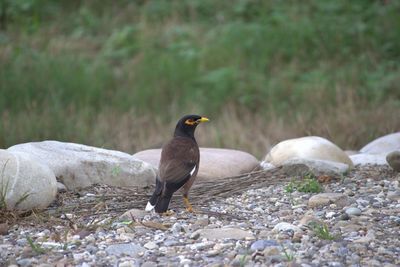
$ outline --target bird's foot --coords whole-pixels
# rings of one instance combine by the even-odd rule
[[[167,210],[167,211],[160,214],[163,216],[171,216],[175,214],[175,212],[171,210]]]
[[[188,198],[189,197],[185,197],[184,195],[183,201],[184,199],[184,203],[186,207],[186,211],[191,213],[195,213],[195,211],[192,206]]]

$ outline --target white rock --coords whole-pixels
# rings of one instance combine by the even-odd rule
[[[292,158],[282,163],[285,172],[291,175],[300,175],[304,172],[311,172],[317,176],[327,174],[325,175],[339,176],[348,171],[350,165],[333,161],[323,160],[310,159],[300,158]]]
[[[395,150],[400,150],[400,132],[396,132],[396,133],[389,134],[376,139],[373,141],[364,146],[361,150],[359,151],[363,153],[374,154],[385,154],[385,155]]]
[[[85,187],[95,183],[99,183],[117,186],[146,186],[154,184],[156,174],[154,168],[150,165],[127,154],[119,151],[109,150],[72,143],[66,143],[55,141],[46,141],[42,142],[37,142],[21,144],[10,147],[7,151],[14,152],[25,152],[29,154],[38,161],[48,166],[54,173],[59,180],[69,189]]]
[[[298,232],[302,230],[299,227],[289,223],[285,222],[281,222],[277,224],[276,224],[272,231],[275,232],[279,232],[288,231],[290,230],[294,232]]]
[[[280,166],[286,161],[290,159],[297,158],[324,160],[332,161],[346,164],[352,167],[353,163],[352,162],[345,152],[336,145],[328,140],[321,137],[315,136],[308,136],[306,137],[296,138],[283,141],[274,146],[266,156],[265,161],[270,163],[276,166]]]
[[[20,152],[12,152],[0,149],[0,192],[5,192],[5,201],[8,209],[14,209],[27,210],[36,208],[40,209],[45,208],[54,200],[57,192],[57,184],[55,176],[47,166],[43,165],[31,158],[28,154]]]
[[[151,250],[153,250],[159,247],[158,246],[155,242],[149,241],[151,242],[148,242],[145,244],[144,245],[145,248]]]
[[[360,166],[369,165],[388,165],[387,161],[386,160],[386,154],[371,154],[361,153],[359,154],[351,155],[350,158],[355,166],[362,165]]]
[[[227,149],[205,148],[200,148],[200,168],[197,177],[198,181],[205,180],[210,180],[238,175],[249,172],[258,168],[260,163],[255,157],[248,153],[242,151]],[[161,149],[152,149],[141,151],[133,155],[134,157],[149,163],[158,168],[161,153]]]

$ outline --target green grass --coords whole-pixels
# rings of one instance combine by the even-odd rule
[[[308,174],[303,177],[301,181],[292,181],[288,183],[285,187],[285,192],[289,193],[293,193],[295,191],[307,193],[318,193],[323,191],[323,188],[313,174]]]
[[[321,239],[326,240],[333,240],[338,239],[333,235],[331,234],[329,229],[327,225],[325,224],[312,223],[310,226],[316,236]]]
[[[400,31],[392,30],[400,27],[398,17],[400,3],[394,0],[385,5],[380,1],[279,1],[234,0],[229,2],[205,0],[163,1],[120,1],[118,5],[109,0],[99,3],[95,1],[1,0],[0,9],[7,3],[7,18],[0,34],[0,148],[26,141],[48,139],[64,140],[133,151],[158,144],[164,137],[133,139],[135,135],[122,119],[128,114],[139,129],[145,127],[154,136],[184,113],[193,112],[205,114],[213,119],[216,129],[205,145],[242,148],[259,155],[264,154],[266,146],[291,135],[317,134],[324,136],[347,148],[358,148],[372,138],[399,128],[400,123],[394,113],[400,106]],[[124,126],[115,133],[103,125],[111,123]],[[230,132],[237,128],[241,129],[243,137],[232,137]],[[271,139],[256,138],[254,134],[263,134]]]
[[[43,254],[46,253],[46,249],[43,248],[39,243],[35,243],[30,236],[26,236],[26,238],[30,247],[32,248],[32,251],[39,255],[39,254]]]

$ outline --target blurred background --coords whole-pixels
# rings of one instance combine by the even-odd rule
[[[329,139],[344,149],[358,149],[374,138],[400,129],[400,1],[364,0],[306,0],[234,0],[226,1],[204,0],[118,0],[59,0],[0,0],[0,148],[6,148],[18,143],[51,139],[85,144],[133,153],[143,149],[158,147],[171,136],[177,120],[184,114],[197,113],[209,117],[212,122],[199,126],[197,133],[199,145],[242,149],[260,157],[275,143],[288,138],[309,135],[318,135]]]

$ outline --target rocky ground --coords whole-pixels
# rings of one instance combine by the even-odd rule
[[[141,209],[122,214],[131,207],[124,205],[124,190],[100,198],[96,191],[68,192],[59,194],[58,201],[45,211],[28,214],[24,217],[4,213],[0,229],[0,266],[178,266],[371,266],[400,266],[400,175],[385,167],[374,166],[355,169],[341,179],[325,179],[322,184],[323,193],[300,192],[297,184],[287,182],[258,189],[251,189],[227,198],[221,198],[195,206],[197,213],[191,214],[184,211],[179,198],[174,199],[175,214],[168,216],[145,213]],[[97,205],[85,205],[94,199]]]

